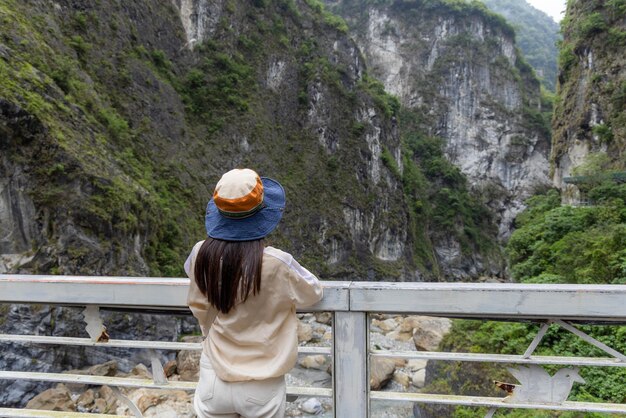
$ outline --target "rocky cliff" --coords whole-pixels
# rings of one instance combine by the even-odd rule
[[[482,10],[458,14],[439,1],[416,29],[404,22],[393,5],[374,10],[368,27],[375,46],[387,41],[391,52],[388,61],[381,46],[361,49],[351,38],[347,24],[314,0],[186,0],[162,2],[4,0],[0,10],[0,272],[108,275],[182,275],[182,264],[192,243],[204,237],[203,211],[219,174],[236,166],[248,166],[279,180],[286,188],[289,203],[281,227],[268,240],[290,252],[323,278],[379,280],[467,280],[506,275],[497,239],[498,225],[503,236],[524,195],[543,180],[546,136],[539,116],[538,85],[517,57],[509,28]],[[2,307],[1,332],[78,336],[83,330],[62,325],[77,312],[42,308],[34,315],[20,307]],[[0,358],[1,368],[25,368],[32,358],[38,371],[82,367],[90,356],[89,351],[11,346],[12,357]],[[117,313],[108,319],[113,338],[132,338],[145,330]],[[3,390],[2,403],[17,403],[34,388],[23,384],[18,390]],[[167,327],[172,333],[153,332],[176,339],[182,324],[174,319]],[[399,38],[411,43],[411,53],[399,54]],[[386,21],[397,25],[403,32],[383,34]],[[376,74],[401,101],[389,95],[370,73]],[[423,19],[408,2],[407,16]],[[131,356],[118,352],[96,360]]]
[[[402,280],[467,279],[504,274],[493,225],[505,236],[524,195],[543,181],[546,132],[539,130],[537,83],[516,56],[511,30],[483,9],[466,16],[450,12],[443,2],[428,12],[435,23],[412,29],[395,15],[397,6],[373,10],[368,24],[372,46],[363,49],[372,67],[368,70],[359,46],[351,40],[346,23],[315,1],[180,1],[162,4],[107,2],[5,2],[0,10],[4,24],[0,63],[2,74],[0,145],[2,149],[0,219],[1,271],[76,274],[181,275],[181,262],[192,243],[203,237],[202,212],[219,174],[235,166],[248,165],[283,182],[290,200],[282,227],[270,240],[294,253],[323,277]],[[368,72],[376,74],[408,109],[407,113]],[[389,42],[392,59],[388,62],[381,41]],[[434,134],[445,138],[443,145],[425,140]],[[441,148],[462,173],[441,158]],[[495,219],[484,206],[485,200],[497,212]],[[385,32],[385,27],[397,23],[397,33]],[[411,43],[402,54],[398,47],[409,38]]]
[[[516,43],[527,61],[535,70],[543,85],[549,90],[554,92],[556,88],[558,48],[557,43],[561,40],[559,24],[546,14],[530,5],[527,1],[509,0],[481,0],[489,9],[505,17],[515,30],[516,34]]]
[[[558,188],[567,189],[563,179],[576,174],[594,174],[608,170],[624,170],[626,163],[624,156],[626,145],[626,64],[623,52],[626,45],[626,3],[622,1],[589,1],[570,1],[565,17],[561,24],[564,38],[560,53],[560,70],[558,80],[558,97],[553,120],[554,135],[552,161],[554,183]],[[569,197],[572,190],[566,190],[565,199]]]
[[[399,139],[394,118],[362,85],[364,68],[359,51],[340,28],[304,3],[283,2],[183,1],[176,4],[75,2],[6,2],[3,8],[1,139],[3,184],[0,217],[2,232],[3,271],[105,274],[173,275],[182,273],[180,265],[193,242],[203,237],[202,215],[212,187],[221,173],[235,166],[252,166],[263,175],[275,176],[286,186],[289,202],[283,228],[271,240],[303,257],[308,264],[321,265],[322,273],[353,276],[371,269],[372,260],[399,261],[412,259],[404,227],[407,217],[400,183],[381,162],[382,149],[388,149],[401,167]]]
[[[0,273],[183,276],[182,263],[194,242],[204,237],[203,210],[220,174],[236,166],[251,166],[261,174],[277,178],[286,188],[289,203],[281,229],[271,236],[272,243],[297,255],[304,265],[324,277],[414,278],[417,270],[405,225],[409,222],[400,180],[381,161],[382,148],[398,158],[396,166],[402,165],[397,124],[384,92],[371,90],[363,80],[365,69],[356,45],[347,37],[339,20],[332,20],[303,2],[281,1],[109,2],[108,1],[3,1],[0,5]],[[0,317],[0,332],[84,337],[76,310],[3,306]],[[59,371],[90,364],[95,358],[91,350],[3,344],[0,369]],[[134,326],[124,314],[111,314],[106,321],[115,338],[178,338],[181,321],[141,317]],[[0,405],[20,404],[42,389],[26,382],[2,382]],[[97,360],[122,359],[127,363],[142,353],[101,351]],[[160,322],[168,330],[147,330],[147,323]]]
[[[420,119],[428,134],[444,138],[446,156],[466,175],[475,191],[480,191],[498,216],[500,238],[508,236],[514,217],[523,207],[523,201],[537,189],[548,185],[548,157],[550,150],[549,128],[543,114],[547,109],[541,99],[539,82],[516,48],[514,31],[503,19],[477,4],[454,1],[376,1],[343,0],[328,2],[331,8],[346,18],[365,57],[371,73],[383,82],[387,90],[393,94]]]

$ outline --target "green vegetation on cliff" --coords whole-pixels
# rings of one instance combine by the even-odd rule
[[[444,141],[436,137],[429,137],[420,132],[418,119],[414,112],[404,109],[400,114],[401,130],[403,134],[404,166],[403,181],[405,197],[411,216],[411,225],[417,237],[422,237],[416,241],[416,254],[422,256],[420,262],[437,272],[440,267],[433,263],[435,259],[432,253],[431,241],[452,236],[461,246],[461,251],[467,255],[475,253],[486,254],[498,252],[495,238],[496,232],[491,213],[484,203],[470,193],[467,180],[458,167],[454,166],[444,155]]]
[[[529,209],[517,218],[518,228],[512,235],[508,245],[508,252],[511,260],[513,277],[521,282],[530,283],[626,284],[626,184],[615,184],[608,180],[592,188],[587,195],[595,198],[596,206],[584,207],[560,206],[560,198],[556,192],[552,192],[545,196],[535,196],[528,201]]]
[[[133,272],[142,257],[134,253],[122,255],[119,250],[136,240],[145,246],[145,258],[153,275],[177,275],[181,273],[182,237],[202,224],[193,220],[182,222],[187,213],[184,201],[189,195],[179,180],[170,175],[180,170],[180,165],[170,161],[156,162],[144,144],[150,133],[150,121],[146,118],[133,124],[128,116],[128,89],[132,84],[129,66],[135,66],[135,76],[141,76],[146,83],[155,80],[149,60],[144,61],[130,45],[119,49],[112,58],[101,43],[108,37],[123,38],[112,25],[100,22],[95,11],[70,13],[59,17],[59,21],[52,26],[47,10],[38,10],[14,1],[6,1],[0,8],[4,46],[0,58],[0,84],[3,99],[20,106],[41,124],[42,133],[35,144],[16,145],[19,138],[9,138],[4,149],[17,159],[27,158],[34,145],[40,151],[33,156],[37,168],[27,171],[32,180],[29,194],[40,209],[53,208],[57,219],[50,227],[51,239],[64,233],[55,228],[72,216],[75,225],[100,239],[100,245],[87,244],[79,239],[71,239],[53,250],[62,254],[58,265],[32,266],[35,271],[41,268],[55,273],[101,271],[103,263],[117,264],[112,271]],[[107,261],[93,260],[99,256]]]
[[[559,194],[553,190],[528,200],[528,209],[517,217],[517,229],[512,235],[507,247],[514,279],[524,283],[626,284],[626,185],[607,180],[592,185],[587,193],[594,198],[596,205],[588,207],[561,206]],[[452,330],[439,347],[445,351],[523,354],[538,331],[540,325],[487,321],[453,321]],[[436,365],[433,373],[443,377],[431,382],[431,390],[447,393],[499,396],[504,394],[492,386],[492,379],[513,382],[514,378],[507,373],[504,366],[459,364]],[[580,373],[587,383],[583,385],[575,385],[569,399],[578,401],[626,403],[626,370],[622,368],[583,367]],[[540,355],[591,357],[607,357],[604,352],[553,324],[535,352]],[[583,325],[577,327],[619,352],[626,352],[626,326],[609,326]],[[514,411],[500,414],[515,417],[578,417],[575,413],[563,413]],[[450,415],[458,417],[473,416],[477,411],[461,408]],[[560,367],[549,367],[549,372],[553,373]]]
[[[602,1],[569,1],[567,13],[561,24],[561,30],[564,38],[560,46],[559,59],[559,90],[553,121],[554,138],[553,147],[553,159],[556,170],[562,167],[569,168],[567,155],[576,142],[585,144],[590,152],[605,151],[610,155],[613,168],[620,169],[626,168],[624,153],[626,149],[626,77],[622,70],[626,64],[626,58],[623,52],[626,47],[626,26],[624,22],[626,15],[626,0],[616,0]]]

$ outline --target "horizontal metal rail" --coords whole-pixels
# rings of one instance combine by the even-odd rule
[[[572,411],[613,413],[622,414],[626,413],[626,405],[622,404],[579,402],[566,401],[561,404],[531,403],[513,403],[505,402],[503,398],[469,396],[447,395],[412,393],[390,392],[370,391],[370,398],[373,400],[387,400],[434,404],[456,405],[460,406],[481,407],[532,409]]]
[[[358,311],[388,313],[416,313],[424,315],[466,318],[497,319],[511,320],[556,318],[583,321],[603,321],[615,323],[626,323],[626,285],[565,285],[543,284],[437,283],[382,283],[359,282],[350,284],[350,311]]]
[[[134,340],[124,340],[112,339],[106,342],[95,342],[87,338],[65,337],[30,335],[6,334],[0,334],[0,342],[27,343],[55,345],[88,346],[108,348],[158,349],[159,350],[172,350],[177,351],[181,350],[196,351],[201,351],[202,347],[201,343],[170,342],[164,341]],[[299,354],[331,354],[331,347],[309,347],[301,346],[297,348]]]
[[[88,413],[77,412],[57,411],[10,408],[0,408],[0,418],[23,418],[21,417],[30,418],[128,418],[128,416],[112,415],[108,414]]]
[[[560,404],[531,403],[525,404],[504,402],[502,398],[386,392],[369,392],[369,357],[421,358],[428,360],[463,361],[505,363],[624,367],[623,355],[591,339],[563,320],[590,323],[626,324],[626,285],[537,285],[507,284],[324,282],[324,299],[306,312],[333,311],[333,348],[324,347],[300,348],[300,353],[333,355],[333,373],[334,389],[295,387],[288,387],[289,395],[334,397],[336,416],[369,416],[369,400],[388,400],[495,408],[515,408],[626,413],[626,405],[601,403],[567,402]],[[471,353],[449,353],[369,350],[367,313],[414,314],[447,317],[491,319],[513,321],[541,321],[545,329],[549,323],[556,323],[618,358],[579,358],[548,356],[533,356],[532,352],[539,342],[538,336],[524,355],[510,355]],[[189,280],[177,278],[88,277],[54,276],[0,275],[0,303],[20,303],[74,306],[93,306],[119,310],[160,311],[189,314],[186,299]],[[0,379],[15,379],[117,386],[193,390],[197,383],[173,381],[167,384],[156,384],[153,380],[69,374],[0,371]],[[85,338],[0,335],[0,342],[77,345],[103,347],[145,348],[170,350],[201,350],[199,343],[110,340],[106,343],[97,343]]]
[[[590,357],[570,357],[548,356],[532,356],[526,359],[521,355],[511,355],[479,353],[437,352],[415,351],[397,351],[371,350],[370,352],[372,357],[379,357],[432,360],[443,361],[481,362],[496,363],[523,364],[559,365],[582,366],[617,367],[626,367],[626,363],[615,358],[601,357],[594,358]]]
[[[198,382],[176,381],[171,381],[166,384],[159,384],[149,379],[143,379],[103,376],[85,375],[62,373],[52,373],[32,372],[0,371],[0,379],[11,380],[26,380],[44,382],[51,382],[71,384],[76,384],[95,385],[100,386],[105,385],[117,387],[159,389],[194,391]],[[309,396],[332,397],[332,389],[313,387],[299,387],[287,386],[287,394],[299,396]]]
[[[503,319],[509,320],[555,318],[585,321],[601,321],[626,323],[626,285],[582,285],[463,283],[414,283],[358,282],[324,282],[324,299],[305,311],[349,311],[401,313],[411,313],[436,316]],[[20,303],[110,307],[188,311],[186,300],[189,278],[154,278],[11,275],[0,275],[0,303]]]
[[[186,301],[189,283],[188,278],[148,278],[124,277],[55,276],[10,275],[0,275],[0,303],[19,303],[65,305],[74,306],[96,305],[102,307],[167,310],[188,312]],[[348,289],[350,282],[325,282],[324,290],[325,294],[324,299],[315,305],[306,309],[307,312],[322,311],[336,311],[349,310]]]

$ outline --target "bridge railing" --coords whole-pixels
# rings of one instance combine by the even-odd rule
[[[501,408],[546,409],[626,414],[626,404],[578,402],[558,402],[542,400],[467,396],[420,393],[370,391],[369,366],[373,357],[419,358],[429,360],[479,362],[530,365],[546,365],[626,367],[626,356],[585,334],[575,327],[577,323],[626,324],[626,285],[533,285],[511,284],[345,282],[324,282],[324,299],[306,312],[332,312],[333,339],[331,347],[300,347],[300,353],[328,354],[332,356],[332,388],[288,387],[288,394],[302,396],[332,397],[335,417],[369,417],[371,400],[488,407],[488,417]],[[386,351],[371,348],[369,342],[369,313],[414,314],[440,317],[473,318],[515,321],[534,321],[542,324],[538,334],[525,352],[517,355],[415,351]],[[97,277],[0,275],[0,303],[9,304],[17,303],[88,307],[97,314],[97,308],[127,309],[152,312],[188,312],[186,301],[189,279],[175,278]],[[18,371],[0,371],[0,379],[20,379],[53,382],[65,382],[118,387],[139,387],[195,390],[195,382],[165,381],[157,379],[160,365],[152,363],[154,380]],[[557,324],[605,352],[607,356],[590,358],[532,355],[550,324]],[[98,343],[97,339],[28,335],[0,335],[0,348],[2,341],[47,344],[79,345],[176,350],[201,350],[200,344],[157,341],[110,340]],[[5,408],[0,408],[0,416],[58,416],[51,412],[37,412]],[[129,409],[139,416],[140,412],[130,404]]]

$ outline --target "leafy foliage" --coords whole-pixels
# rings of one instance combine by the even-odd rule
[[[512,265],[512,273],[515,278],[523,282],[541,283],[548,276],[550,282],[592,284],[613,283],[626,283],[626,207],[624,203],[626,196],[626,185],[616,185],[608,181],[588,192],[592,196],[597,197],[600,205],[592,207],[559,206],[558,196],[554,191],[546,196],[537,196],[529,200],[530,209],[525,215],[518,219],[519,229],[514,232],[508,244],[508,250]]]
[[[626,185],[607,180],[593,185],[588,194],[594,198],[598,205],[590,207],[561,206],[559,194],[553,190],[529,199],[527,209],[516,218],[517,229],[512,235],[507,247],[514,278],[523,283],[626,284]],[[538,330],[538,325],[487,321],[454,321],[452,330],[442,343],[442,349],[449,351],[470,352],[494,352],[508,354],[523,354]],[[626,369],[586,367],[581,369],[581,375],[586,381],[586,385],[575,385],[569,400],[626,403]],[[551,326],[535,353],[542,355],[591,357],[606,356],[602,351],[556,326]],[[459,393],[495,394],[490,379],[511,379],[499,365],[479,369],[485,374],[471,383],[461,375],[448,382],[444,379],[433,382],[431,387],[442,392],[455,390]],[[601,326],[583,325],[578,328],[620,352],[626,352],[626,326]],[[506,415],[516,417],[537,417],[538,412],[514,411]],[[449,376],[456,366],[444,365],[437,368],[436,374]],[[449,414],[458,417],[471,416],[472,410],[461,408]],[[574,417],[578,415],[543,412],[544,416]],[[465,369],[470,376],[476,371],[475,366],[465,364]],[[548,369],[552,373],[558,368]]]

